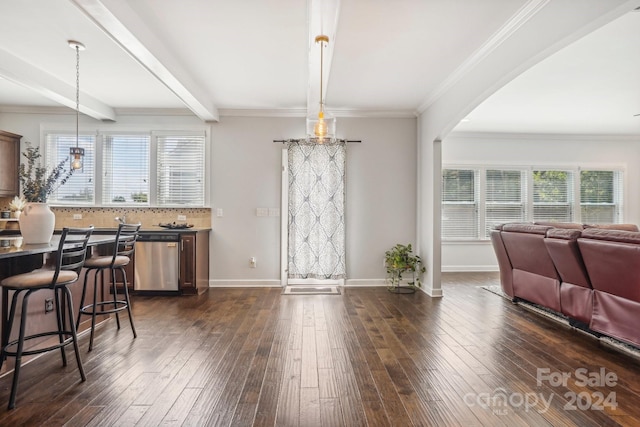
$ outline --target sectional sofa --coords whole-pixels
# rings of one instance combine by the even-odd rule
[[[494,228],[491,233],[492,244],[498,260],[502,290],[515,302],[522,300],[536,304],[566,317],[572,325],[600,334],[607,335],[640,348],[640,233],[637,226],[630,224],[599,225],[593,226],[571,223],[507,223]]]

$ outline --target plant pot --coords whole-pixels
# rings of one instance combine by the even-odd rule
[[[19,218],[20,229],[23,239],[23,244],[40,244],[49,243],[52,237],[55,225],[55,216],[46,203],[28,203]]]

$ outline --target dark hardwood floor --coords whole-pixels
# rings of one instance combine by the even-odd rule
[[[87,354],[88,336],[80,338],[88,380],[82,384],[72,357],[66,369],[61,366],[59,353],[51,353],[26,365],[22,370],[16,410],[6,411],[11,375],[0,378],[0,426],[29,425],[154,426],[158,425],[219,426],[563,426],[640,425],[640,360],[604,345],[594,338],[550,320],[479,287],[498,284],[497,273],[444,274],[444,298],[434,300],[421,293],[410,295],[391,294],[384,288],[346,288],[340,296],[319,295],[285,296],[276,288],[214,289],[198,297],[134,297],[134,310],[138,336],[134,341],[126,322],[118,333],[112,319],[98,330],[93,352]]]

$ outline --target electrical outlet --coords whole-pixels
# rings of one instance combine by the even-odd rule
[[[82,218],[82,214],[73,214],[73,219],[76,220],[81,220]]]
[[[54,309],[53,305],[53,300],[52,298],[49,298],[45,299],[45,313],[52,312]]]
[[[256,208],[256,216],[261,217],[265,217],[269,215],[269,211],[268,208]]]
[[[223,209],[221,208],[217,208],[216,211],[216,216],[219,217],[223,217]]]
[[[186,219],[186,215],[178,215],[177,218],[178,221],[186,221],[187,217]]]

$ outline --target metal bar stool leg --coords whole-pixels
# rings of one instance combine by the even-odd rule
[[[102,270],[96,269],[94,276],[94,285],[93,304],[91,307],[92,312],[91,313],[92,318],[91,320],[91,324],[90,339],[88,352],[92,350],[93,344],[94,334],[96,322],[97,301],[98,287],[97,285],[98,281],[98,274]]]
[[[60,293],[58,289],[57,289],[52,292],[54,292],[54,296],[56,315],[57,322],[58,328],[58,335],[60,344],[63,344],[66,338],[63,333],[64,331],[64,325],[62,313],[63,309],[60,303]],[[63,365],[63,366],[67,366],[66,352],[65,351],[64,346],[61,346],[60,349]]]
[[[67,309],[69,313],[69,325],[73,343],[77,365],[80,372],[81,377],[82,381],[86,381],[86,376],[80,354],[77,335],[77,331],[74,324],[74,318],[72,296],[71,292],[67,286],[63,287],[64,292],[63,297],[67,304]]]
[[[17,345],[15,360],[15,364],[11,391],[8,409],[13,409],[15,406],[19,376],[21,365],[21,360],[24,347],[25,330],[28,308],[28,301],[31,291],[27,291],[22,300],[22,307],[20,320],[19,335]],[[12,311],[15,311],[15,307],[12,307]]]
[[[113,305],[114,313],[116,318],[117,328],[119,329],[121,328],[118,309],[118,301],[117,299],[118,295],[117,291],[116,278],[115,269],[112,268],[111,270],[110,268],[111,285],[113,297]]]
[[[79,328],[82,314],[82,308],[83,310],[86,294],[87,285],[87,281],[89,270],[90,269],[86,269],[85,271],[83,285],[82,291],[79,308],[79,312],[77,317],[77,321],[75,326],[77,331]]]
[[[128,289],[128,285],[126,276],[126,272],[124,268],[120,267],[119,269],[122,274],[124,286],[124,295],[129,318],[134,338],[137,338],[137,333],[134,324],[133,316],[131,310],[131,306]]]

